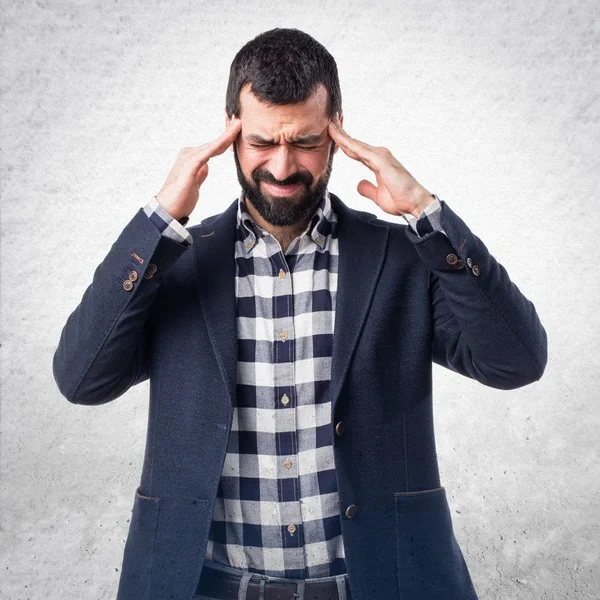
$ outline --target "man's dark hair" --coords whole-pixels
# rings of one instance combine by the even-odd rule
[[[259,101],[269,105],[282,105],[299,103],[308,99],[321,82],[328,91],[327,114],[328,118],[341,113],[341,93],[336,62],[327,49],[309,35],[297,29],[276,28],[259,35],[244,45],[237,53],[231,65],[226,98],[226,111],[230,119],[233,115],[240,116],[240,91],[247,83],[251,84],[251,91]]]

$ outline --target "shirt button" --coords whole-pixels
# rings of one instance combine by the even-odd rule
[[[128,279],[123,281],[123,287],[126,291],[130,291],[132,290],[134,286],[132,281]]]
[[[287,528],[289,533],[293,534],[296,530],[296,526],[293,524],[289,524]]]
[[[280,269],[279,274],[279,278],[281,279],[285,278],[286,274],[286,272],[282,269]]]
[[[451,265],[453,265],[457,262],[458,258],[456,254],[451,253],[449,254],[448,254],[446,258],[446,262]]]
[[[319,245],[320,244],[323,242],[323,237],[322,239],[319,235],[316,239],[316,241]]]
[[[285,393],[281,398],[281,400],[282,404],[286,405],[288,404],[290,400],[288,396]]]
[[[283,464],[286,469],[290,469],[292,466],[292,461],[288,459],[286,459]]]
[[[285,330],[280,332],[280,337],[283,341],[287,340],[288,336],[287,330],[286,332]]]
[[[344,431],[344,425],[342,421],[341,421],[339,422],[338,422],[335,428],[335,431],[338,436],[341,436]]]
[[[356,513],[356,506],[353,504],[352,504],[348,506],[345,512],[346,517],[348,518],[352,518]]]

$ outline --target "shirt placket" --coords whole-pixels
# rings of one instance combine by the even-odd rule
[[[298,548],[298,553],[293,555],[293,563],[285,566],[293,569],[304,568],[302,520],[300,501],[297,424],[296,418],[295,362],[296,358],[295,347],[296,334],[294,324],[293,282],[291,273],[283,252],[279,249],[271,257],[275,275],[273,293],[274,353],[273,357],[274,373],[275,430],[278,467],[278,490],[281,514],[283,548]],[[271,237],[269,243],[278,244]]]

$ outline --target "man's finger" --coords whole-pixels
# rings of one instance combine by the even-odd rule
[[[350,151],[356,156],[351,156],[364,164],[372,170],[377,171],[381,166],[382,162],[382,158],[373,147],[367,144],[349,136],[341,127],[338,120],[333,119],[330,121],[329,132],[334,141],[341,147],[344,152],[350,156],[346,150]]]
[[[334,138],[334,140],[339,146],[347,156],[358,161],[362,163],[370,169],[375,171],[375,167],[373,164],[373,157],[368,157],[363,154],[365,153],[359,154],[350,149],[350,144],[342,140]]]
[[[367,180],[361,180],[357,186],[357,190],[362,196],[366,197],[375,202],[377,197],[378,188],[371,182]]]
[[[363,162],[361,158],[355,153],[350,150],[346,147],[340,144],[338,144],[339,146],[345,154],[351,158],[356,160],[360,162]]]
[[[208,160],[213,157],[222,154],[233,142],[241,130],[241,121],[235,117],[230,123],[224,133],[212,142],[204,144],[201,146],[187,149],[186,163],[189,160],[194,166],[196,171],[205,164],[207,164]]]
[[[201,160],[205,161],[214,156],[222,154],[233,142],[241,130],[241,120],[237,118],[233,118],[229,124],[226,131],[218,138],[212,142],[202,147],[201,146],[203,156]]]

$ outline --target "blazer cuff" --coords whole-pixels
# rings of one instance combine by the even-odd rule
[[[420,257],[430,269],[451,271],[464,269],[468,260],[471,264],[468,270],[472,271],[471,267],[476,261],[476,255],[471,256],[476,244],[470,231],[464,222],[450,208],[445,201],[438,199],[440,207],[435,216],[439,218],[439,228],[420,236],[415,232],[413,227],[405,227],[406,235],[414,245]]]
[[[144,212],[161,233],[162,236],[167,237],[186,246],[192,245],[193,241],[191,236],[187,229],[172,216],[165,208],[160,205],[154,196],[143,208]]]
[[[419,237],[423,237],[429,233],[436,231],[440,231],[445,234],[446,234],[441,225],[441,202],[439,198],[436,194],[432,194],[434,199],[425,209],[418,218],[408,213],[402,215],[403,217]]]

